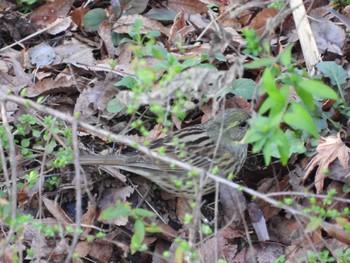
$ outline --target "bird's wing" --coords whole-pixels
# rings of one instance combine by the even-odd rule
[[[175,133],[171,136],[164,137],[153,142],[150,147],[151,150],[157,151],[160,147],[164,147],[164,154],[169,157],[192,165],[204,169],[208,169],[211,165],[215,165],[215,159],[217,159],[219,152],[223,152],[227,151],[220,146],[216,147],[215,143],[209,135],[198,125],[185,128]],[[168,163],[157,160],[147,155],[141,155],[137,161],[128,159],[128,165],[134,165],[138,166],[142,163],[152,164],[153,167],[156,167],[160,170],[165,172],[186,173],[187,171],[179,167],[170,166]]]

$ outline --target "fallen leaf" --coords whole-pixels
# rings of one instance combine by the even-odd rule
[[[113,249],[113,245],[111,244],[102,244],[95,242],[94,242],[91,247],[90,251],[89,252],[89,256],[99,261],[96,262],[106,263],[110,262],[111,256],[112,258]]]
[[[60,93],[63,93],[68,94],[72,92],[76,91],[76,83],[75,79],[68,75],[62,73],[62,74],[58,75],[55,79],[51,78],[47,78],[42,80],[42,81],[37,82],[33,87],[28,88],[27,95],[27,97],[31,98],[34,97],[41,95],[48,95],[48,94],[52,95]]]
[[[192,15],[193,14],[202,13],[206,13],[209,11],[208,10],[207,6],[198,0],[169,0],[168,3],[169,8],[173,10],[178,13],[179,12],[182,10],[183,10],[188,14]]]
[[[274,17],[278,14],[279,10],[274,8],[265,8],[254,17],[254,18],[248,26],[248,28],[253,29],[256,31],[258,35],[261,35],[265,29],[266,26],[269,19]]]
[[[310,163],[306,168],[305,174],[303,178],[303,183],[309,176],[314,168],[318,166],[315,177],[315,185],[318,194],[323,190],[324,180],[329,175],[326,171],[331,170],[330,165],[337,160],[343,169],[343,170],[348,171],[349,167],[349,156],[350,150],[342,140],[341,137],[344,132],[340,131],[336,136],[329,136],[321,139],[316,149],[317,153],[314,157]]]
[[[44,203],[46,207],[49,211],[57,220],[60,224],[71,225],[73,224],[73,222],[64,211],[61,207],[59,207],[57,203],[49,199],[44,197],[43,200]]]
[[[169,42],[174,44],[172,45],[176,46],[178,44],[183,44],[183,40],[185,39],[187,35],[195,31],[194,27],[192,26],[187,26],[186,24],[185,13],[182,9],[176,16],[174,20],[174,22],[170,30],[169,37]]]
[[[59,18],[65,18],[70,10],[74,0],[57,0],[53,2],[49,2],[43,5],[38,8],[31,14],[30,19],[31,22],[38,27],[46,27],[48,26],[54,22]]]
[[[84,16],[88,11],[89,9],[85,7],[81,6],[82,7],[76,8],[76,9],[72,11],[70,15],[73,22],[80,28],[83,26],[83,20]]]
[[[163,34],[167,36],[169,36],[169,29],[164,26],[159,22],[155,20],[150,19],[140,15],[129,15],[125,16],[122,16],[112,27],[112,31],[118,33],[129,33],[130,31],[130,26],[134,26],[137,19],[142,20],[142,29],[141,27],[140,32],[141,34],[145,34],[147,33],[151,30],[157,30]]]
[[[127,187],[123,187],[116,189],[108,189],[103,192],[103,196],[100,201],[98,207],[101,211],[111,207],[114,207],[117,200],[120,200],[121,202],[125,202],[128,197],[134,192],[134,189],[130,186],[125,186]],[[105,220],[99,219],[97,220],[106,224],[114,224],[118,226],[125,225],[126,225],[128,221],[128,217],[126,216],[120,216],[112,220]]]
[[[99,35],[103,41],[104,45],[105,48],[108,54],[108,57],[112,59],[113,57],[114,59],[115,52],[115,48],[113,43],[112,38],[109,21],[103,21],[99,27],[98,32]]]
[[[312,10],[310,14],[313,18],[310,24],[315,38],[316,44],[320,53],[324,53],[325,51],[329,51],[336,54],[343,55],[342,49],[345,43],[345,36],[346,38],[345,32],[342,28],[338,26],[333,22],[322,16],[325,11],[320,8]]]
[[[97,215],[96,206],[96,205],[89,202],[87,210],[82,217],[81,223],[85,225],[93,225],[93,224],[95,220]],[[91,231],[92,227],[85,227],[82,236],[86,237],[89,233]]]

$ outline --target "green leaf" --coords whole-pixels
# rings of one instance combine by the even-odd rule
[[[121,86],[126,87],[130,89],[131,89],[137,84],[137,80],[136,82],[135,78],[129,76],[125,76],[127,77],[124,77],[119,81],[114,84],[114,86]]]
[[[115,98],[108,102],[107,109],[108,112],[111,113],[118,113],[122,111],[125,107],[125,106],[120,103],[119,99]]]
[[[160,36],[162,34],[157,30],[149,30],[151,31],[147,32],[147,37],[150,38],[155,38]]]
[[[153,223],[150,227],[146,227],[146,231],[149,233],[162,233],[162,229],[156,225],[153,225]]]
[[[154,215],[154,213],[144,209],[138,208],[134,209],[134,211],[135,215],[143,217],[150,217]]]
[[[310,92],[303,89],[301,87],[295,86],[294,89],[300,98],[304,103],[310,110],[314,110],[315,108],[315,102],[313,97],[311,93]]]
[[[306,147],[304,146],[304,142],[299,138],[298,138],[294,132],[289,129],[287,129],[284,133],[288,143],[289,147],[288,159],[293,153],[299,153],[299,154],[303,153],[307,151]],[[273,147],[271,155],[276,158],[281,158],[281,156],[277,148],[278,147]]]
[[[22,139],[21,142],[21,146],[26,148],[29,147],[30,143],[30,139]]]
[[[35,138],[39,138],[41,136],[41,132],[37,130],[32,130],[32,133]]]
[[[265,69],[265,70],[262,77],[262,85],[263,87],[271,98],[276,101],[279,102],[283,103],[285,102],[285,98],[284,97],[276,86],[274,77],[270,69]]]
[[[331,99],[335,100],[338,99],[338,96],[336,92],[331,88],[325,84],[319,81],[315,80],[302,80],[298,82],[298,86],[305,90],[306,91],[312,94],[316,97],[321,98]]]
[[[323,219],[318,217],[311,217],[310,221],[306,227],[305,232],[305,233],[309,233],[312,232],[322,225]]]
[[[160,60],[166,60],[168,52],[167,51],[165,48],[158,45],[156,45],[152,47],[152,55],[156,58]]]
[[[244,65],[244,68],[249,69],[255,69],[260,68],[271,67],[276,61],[276,59],[272,57],[273,58],[263,58],[255,60]]]
[[[283,165],[287,164],[289,156],[290,149],[290,145],[284,133],[280,129],[276,129],[275,135],[275,139],[277,144],[278,152],[280,155],[281,161]]]
[[[279,59],[282,65],[286,67],[289,67],[290,66],[292,62],[292,58],[291,54],[292,48],[294,46],[290,45],[283,51],[283,52],[280,57]]]
[[[225,90],[223,95],[227,94],[228,93],[232,93],[238,96],[241,96],[245,98],[246,99],[252,99],[256,88],[257,87],[255,81],[254,81],[250,79],[242,78],[240,79],[234,80],[231,85],[231,87]]]
[[[317,69],[322,72],[324,76],[329,78],[331,82],[332,85],[341,85],[346,83],[346,81],[349,77],[349,76],[346,70],[344,69],[339,65],[333,61],[328,61],[324,62],[321,62],[317,64]]]
[[[92,30],[98,30],[99,27],[102,22],[107,19],[106,11],[104,9],[100,8],[96,8],[91,10],[84,15],[84,26],[89,29]]]
[[[317,138],[319,137],[319,135],[317,131],[317,129],[313,120],[308,111],[303,108],[300,104],[294,103],[293,103],[291,107],[292,111],[284,115],[284,120],[287,124],[291,126],[307,132]]]
[[[272,150],[271,148],[272,144],[269,142],[264,145],[263,150],[264,161],[266,165],[269,165],[271,161],[271,154]]]
[[[136,220],[135,222],[134,229],[135,231],[132,237],[131,242],[131,252],[132,254],[136,252],[141,246],[143,239],[144,241],[145,232],[145,228],[144,223],[140,220]]]
[[[123,8],[123,10],[125,10],[123,15],[128,15],[139,14],[143,12],[146,8],[148,3],[148,1],[141,0],[119,0]]]
[[[162,9],[156,8],[152,8],[145,14],[143,15],[149,18],[154,19],[160,21],[173,21],[176,15],[176,14],[174,11],[165,9],[163,7]]]
[[[52,139],[48,145],[47,144],[46,149],[47,153],[50,153],[48,154],[52,153],[57,145],[56,141]]]
[[[131,215],[131,209],[130,207],[126,205],[121,204],[116,207],[110,207],[102,211],[102,212],[99,217],[99,219],[106,220],[115,219],[122,216],[127,216]]]

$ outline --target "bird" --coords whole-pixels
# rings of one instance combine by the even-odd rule
[[[170,133],[166,136],[151,142],[149,149],[156,152],[162,148],[162,152],[167,156],[186,163],[209,172],[214,168],[218,171],[220,175],[237,174],[244,164],[247,154],[247,146],[243,140],[249,125],[248,124],[249,115],[244,109],[235,109],[231,108],[222,111],[205,123],[190,126]],[[164,190],[176,196],[188,197],[192,197],[200,193],[205,195],[215,191],[215,181],[210,178],[204,178],[202,188],[199,187],[200,183],[199,175],[189,173],[184,169],[156,159],[143,153],[137,152],[129,155],[107,155],[103,156],[85,155],[80,155],[79,159],[80,165],[111,165],[123,170],[145,177],[156,184]]]

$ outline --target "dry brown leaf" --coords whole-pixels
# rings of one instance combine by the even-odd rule
[[[86,13],[90,10],[89,9],[82,6],[72,11],[70,15],[73,22],[80,28],[83,26],[83,21],[85,13]]]
[[[51,200],[47,198],[43,198],[43,201],[46,207],[49,211],[57,220],[60,224],[70,225],[74,223],[64,211],[61,207],[58,206],[58,204]]]
[[[292,244],[299,244],[305,239],[304,234],[304,230],[303,230],[305,226],[302,222],[298,221],[294,218],[287,219],[280,216],[274,216],[268,223],[269,234],[270,234],[272,240],[277,240],[282,243],[287,245]]]
[[[231,12],[232,6],[228,5],[220,5],[219,8],[219,12],[217,21],[219,25],[225,27],[240,28],[242,24],[237,19],[237,17],[233,17],[231,16]],[[242,13],[245,13],[249,10],[246,10]],[[240,14],[240,18],[242,15],[243,14]]]
[[[2,246],[2,252],[0,256],[0,261],[4,263],[12,263],[15,256],[15,254],[16,248],[12,246],[8,245],[4,246],[6,247]]]
[[[349,156],[350,150],[341,139],[342,131],[335,136],[329,136],[321,139],[316,149],[317,153],[314,157],[310,163],[306,168],[306,171],[303,180],[304,182],[309,176],[314,168],[318,166],[315,177],[315,185],[318,194],[323,190],[324,180],[328,175],[328,174],[324,172],[329,170],[332,163],[338,160],[342,168],[347,172],[349,168]]]
[[[90,117],[98,111],[101,111],[108,116],[108,112],[105,112],[109,101],[115,97],[117,90],[113,87],[114,83],[119,79],[111,73],[110,73],[104,80],[98,81],[95,84],[92,88],[88,87],[82,91],[77,100],[75,106],[75,112],[79,112],[83,118],[90,119]]]
[[[263,263],[268,262],[275,262],[279,256],[283,255],[284,250],[282,245],[273,243],[257,243],[259,244],[255,244],[251,247],[248,246],[242,249],[237,255],[232,262],[259,262]]]
[[[264,180],[263,183],[259,182],[259,189],[258,187],[259,192],[266,193],[280,192],[280,191],[284,192],[290,190],[289,176],[287,173],[282,179],[277,182],[279,183],[275,183],[276,179],[274,178]],[[267,221],[279,213],[281,209],[272,205],[265,201],[261,200],[259,203],[259,206],[262,211],[264,217]],[[284,196],[278,196],[274,198],[278,201],[282,201],[283,197]]]
[[[187,201],[186,200],[182,198],[178,198],[177,200],[176,207],[176,212],[178,221],[183,225],[184,223],[185,214],[188,213],[190,213],[191,210],[189,206]]]
[[[34,226],[34,225],[39,224],[44,225],[57,226],[59,223],[56,219],[52,218],[46,218],[38,220],[33,220],[31,224],[25,226],[24,229],[24,234],[23,239],[27,241],[25,242],[29,244],[30,248],[33,252],[33,256],[34,255],[38,258],[51,256],[55,248],[56,244],[55,240],[51,240],[47,239],[43,233],[39,228]],[[32,259],[28,254],[26,259]],[[54,242],[49,242],[49,241],[53,241]]]
[[[162,124],[156,124],[150,132],[149,132],[148,136],[140,136],[136,134],[134,135],[126,135],[126,137],[130,139],[139,144],[142,144],[146,142],[147,141],[153,141],[164,137],[167,135],[163,132],[163,128]]]
[[[173,10],[177,13],[183,10],[188,14],[206,13],[208,10],[207,6],[198,0],[169,0],[168,3],[169,8]]]
[[[313,9],[310,13],[314,19],[312,19],[310,24],[312,31],[314,35],[317,46],[320,53],[323,53],[328,50],[329,51],[336,54],[343,55],[342,51],[343,45],[344,47],[346,35],[344,30],[333,22],[322,16],[326,12],[321,8]]]
[[[178,232],[172,228],[169,224],[158,223],[157,226],[158,227],[161,229],[160,233],[155,233],[155,236],[160,237],[162,239],[169,241],[174,241],[174,239],[178,236]]]
[[[238,231],[231,226],[229,226],[222,229],[214,236],[205,241],[203,245],[202,249],[204,253],[205,262],[215,262],[215,251],[217,251],[219,258],[224,259],[228,262],[236,262],[232,261],[237,252],[237,245],[232,242],[233,239],[243,238],[245,235]]]
[[[92,244],[88,242],[84,241],[80,241],[82,242],[79,242],[75,248],[75,253],[77,253],[79,257],[86,257],[88,254],[91,248]]]
[[[86,66],[91,65],[95,62],[93,55],[93,49],[89,47],[89,46],[74,38],[68,41],[64,41],[63,44],[54,48],[56,55],[55,62],[54,60],[53,65],[62,65],[62,63],[71,64],[77,67],[81,67],[86,68]]]
[[[99,261],[96,262],[106,263],[110,262],[111,256],[112,258],[113,249],[113,245],[111,244],[102,244],[95,242],[94,242],[91,247],[90,252],[89,250],[89,255],[93,258]]]
[[[238,250],[238,246],[235,244],[230,244],[229,241],[220,235],[216,235],[209,239],[205,242],[203,247],[204,257],[204,262],[215,262],[215,251],[219,252],[218,253],[218,259],[224,259],[228,262],[234,262],[231,260],[233,260]]]
[[[182,9],[176,16],[174,20],[174,22],[170,30],[169,42],[174,44],[174,46],[177,46],[177,43],[182,44],[182,43],[186,36],[195,30],[193,26],[187,26],[186,24],[185,13]]]
[[[54,36],[63,32],[66,32],[68,29],[69,28],[72,30],[76,29],[76,28],[75,24],[74,27],[70,28],[72,24],[72,20],[70,16],[69,16],[65,18],[59,18],[55,21],[56,25],[52,27],[49,28],[46,32]]]
[[[28,50],[28,57],[29,55],[31,65],[35,65],[38,67],[51,65],[54,62],[56,55],[53,48],[47,43],[44,42],[40,44],[33,47]]]
[[[93,225],[94,222],[96,218],[97,213],[96,209],[96,205],[89,202],[87,210],[82,217],[81,223],[85,225]],[[85,227],[82,236],[86,237],[88,235],[92,228],[90,227]]]
[[[9,11],[10,10],[18,8],[18,5],[14,4],[16,3],[12,3],[9,1],[5,0],[1,0],[0,3],[0,13],[4,13],[5,10]]]
[[[121,44],[120,44],[118,48],[118,64],[121,65],[125,65],[130,67],[131,62],[134,57],[134,53],[131,48],[133,44],[131,43],[126,42]]]
[[[30,21],[35,25],[39,27],[45,27],[51,24],[56,21],[57,18],[65,18],[70,10],[74,0],[58,0],[56,1],[47,3],[43,5],[38,8],[32,13],[30,17]]]
[[[112,36],[110,28],[110,22],[108,21],[103,21],[98,29],[98,33],[102,40],[103,40],[104,46],[107,51],[109,59],[110,58],[114,58],[115,52],[115,48],[112,40]]]
[[[263,32],[266,26],[267,20],[274,17],[278,14],[279,10],[274,8],[266,8],[257,14],[248,26],[250,29],[254,29],[257,33],[259,36]]]
[[[115,207],[116,200],[120,200],[121,202],[125,202],[128,197],[134,192],[134,187],[133,189],[130,185],[125,187],[120,188],[116,189],[114,188],[112,189],[108,189],[103,192],[103,196],[101,200],[100,201],[98,206],[100,210],[104,210],[110,207]],[[122,217],[123,216],[116,218],[113,220],[103,220],[99,218],[97,220],[106,224],[114,224],[119,226],[122,225],[126,225],[128,222],[128,216]]]
[[[50,78],[48,78],[36,83],[35,85],[27,90],[27,97],[31,98],[34,97],[41,95],[52,95],[60,93],[65,93],[67,94],[76,91],[76,83],[75,79],[65,74],[61,74],[56,77],[56,79]]]
[[[9,73],[0,71],[0,77],[2,80],[0,90],[7,92],[7,90],[11,90],[13,93],[17,95],[20,91],[22,89],[27,86],[32,86],[32,83],[30,75],[26,73],[20,63],[14,57],[3,59],[4,63],[8,69],[8,72],[12,72],[11,74]]]
[[[229,223],[231,226],[236,227],[240,226],[242,222],[242,218],[244,217],[244,211],[246,210],[247,206],[246,198],[245,197],[241,191],[238,191],[229,186],[225,184],[219,184],[219,195],[224,215],[225,222]]]
[[[342,225],[347,224],[345,225],[349,225],[349,221],[345,218],[343,217],[337,219],[337,223],[336,224],[332,224],[326,223],[322,225],[323,229],[332,237],[338,240],[339,241],[344,243],[350,246],[350,235],[348,231],[346,231]]]
[[[130,30],[130,26],[132,26],[135,24],[135,20],[139,19],[143,21],[142,26],[140,33],[145,34],[149,32],[151,30],[157,30],[163,34],[167,36],[169,36],[169,29],[164,26],[159,22],[155,20],[150,19],[140,15],[126,15],[128,16],[123,16],[114,24],[112,28],[113,32],[120,33],[128,33]]]
[[[164,252],[169,250],[169,244],[163,240],[162,239],[158,239],[155,244],[154,247],[152,262],[155,263],[167,263],[168,261],[162,257],[162,256]]]
[[[56,241],[55,246],[52,251],[50,255],[50,260],[51,258],[53,262],[62,262],[63,260],[66,256],[68,254],[69,248],[68,240],[66,238],[62,238],[62,239]]]

